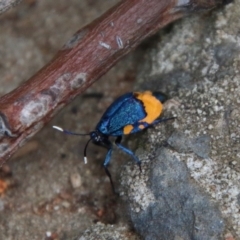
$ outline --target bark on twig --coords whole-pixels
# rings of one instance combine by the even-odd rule
[[[0,14],[1,14],[9,9],[14,6],[18,4],[20,4],[18,3],[22,0],[1,0],[0,3]]]
[[[80,93],[84,91],[112,67],[116,62],[133,49],[149,36],[173,21],[198,10],[211,9],[216,6],[228,3],[230,0],[191,0],[187,1],[173,0],[124,0],[97,19],[77,32],[62,48],[50,63],[49,63],[22,85],[13,91],[0,98],[0,142],[0,163],[2,163],[7,159],[32,136],[41,129],[43,125],[49,121],[58,111]]]

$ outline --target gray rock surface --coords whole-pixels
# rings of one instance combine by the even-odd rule
[[[220,239],[224,228],[224,222],[218,208],[200,188],[192,181],[186,165],[175,156],[173,152],[164,148],[159,148],[156,153],[155,157],[143,162],[148,165],[148,174],[144,175],[149,177],[145,186],[149,191],[145,193],[149,197],[144,196],[137,198],[138,192],[143,191],[141,180],[137,179],[135,187],[129,186],[129,192],[133,191],[134,198],[132,203],[134,207],[131,207],[131,217],[135,228],[141,235],[145,239],[153,240],[162,239],[182,239],[186,240],[195,239],[208,239],[216,240]],[[139,201],[138,206],[134,205],[134,201]],[[140,175],[139,178],[145,178]],[[139,186],[139,181],[141,186]]]
[[[107,225],[105,225],[101,223],[96,223],[98,224],[94,225],[85,231],[77,240],[107,240],[121,240],[123,239],[136,240],[139,238],[134,234],[129,232],[129,228],[128,230],[125,226]]]
[[[234,239],[240,239],[240,220],[239,205],[240,183],[240,100],[240,76],[239,72],[240,60],[240,36],[239,32],[240,20],[240,1],[235,1],[235,3],[228,6],[222,11],[213,12],[204,16],[195,16],[180,21],[164,31],[154,38],[155,46],[149,46],[140,69],[139,82],[135,89],[160,90],[170,95],[171,101],[166,104],[164,117],[177,116],[176,120],[161,124],[147,130],[148,138],[144,136],[145,153],[141,147],[137,152],[143,163],[143,174],[138,173],[137,168],[130,163],[122,172],[121,179],[122,187],[121,194],[127,201],[134,226],[144,239],[226,239],[229,235]],[[165,150],[158,146],[164,146]]]

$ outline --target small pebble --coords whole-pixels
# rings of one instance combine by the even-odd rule
[[[70,179],[72,187],[75,189],[75,188],[79,188],[82,184],[81,175],[80,177],[79,173],[74,173],[70,175]]]

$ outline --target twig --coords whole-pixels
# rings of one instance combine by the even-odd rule
[[[109,10],[99,18],[94,21],[80,30],[67,42],[50,63],[49,63],[22,85],[13,91],[0,98],[0,142],[0,163],[2,163],[7,159],[30,138],[37,132],[64,106],[85,90],[111,68],[116,62],[133,49],[149,36],[154,34],[161,28],[174,21],[190,13],[198,10],[211,9],[214,7],[228,3],[231,0],[191,0],[187,1],[167,0],[124,0]]]
[[[13,7],[21,2],[21,0],[1,0],[0,3],[0,14],[1,14],[6,11],[12,7]]]

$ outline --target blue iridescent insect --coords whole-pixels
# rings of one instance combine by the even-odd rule
[[[105,171],[110,180],[114,192],[114,188],[110,172],[109,173],[108,166],[110,161],[113,148],[112,142],[109,139],[110,136],[116,137],[115,143],[117,147],[132,157],[138,165],[141,172],[141,163],[137,156],[135,156],[133,152],[127,148],[121,145],[122,136],[125,135],[135,133],[152,126],[163,121],[174,119],[174,117],[168,118],[159,118],[162,112],[163,108],[163,103],[167,100],[167,96],[160,92],[154,92],[147,91],[143,92],[133,92],[127,93],[121,96],[112,103],[105,112],[96,127],[95,130],[87,134],[81,134],[68,131],[56,126],[53,126],[54,128],[67,134],[78,135],[89,135],[90,138],[85,146],[84,153],[84,159],[85,163],[87,162],[86,153],[87,147],[90,141],[97,145],[102,146],[108,149],[106,157],[103,164]]]

